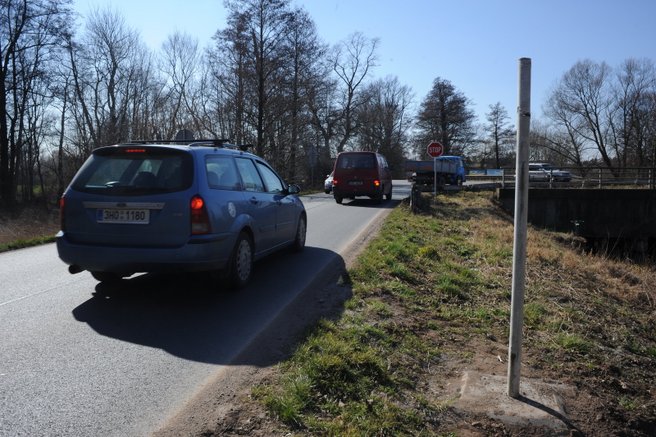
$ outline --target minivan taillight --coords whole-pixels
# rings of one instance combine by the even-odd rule
[[[205,203],[202,197],[197,195],[190,200],[191,231],[192,235],[205,234],[210,233],[211,229],[209,217]]]
[[[380,187],[380,180],[375,179],[373,182],[374,186],[376,187]]]
[[[60,229],[65,232],[65,197],[63,196],[59,199],[59,203],[60,223]]]
[[[338,185],[338,180],[335,178],[333,178],[332,185],[334,186]]]

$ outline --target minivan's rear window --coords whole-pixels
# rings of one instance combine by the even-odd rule
[[[191,186],[193,175],[193,161],[191,155],[181,150],[139,146],[129,147],[122,146],[97,149],[87,161],[73,182],[72,188],[78,191],[111,195],[140,195],[172,192],[185,190]]]
[[[376,159],[374,153],[348,153],[339,155],[337,164],[337,168],[342,169],[372,169],[376,167]]]

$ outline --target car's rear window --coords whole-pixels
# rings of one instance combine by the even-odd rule
[[[341,154],[338,159],[337,166],[338,169],[372,169],[376,167],[375,155],[370,153],[349,153],[347,154]]]
[[[73,182],[72,188],[78,191],[116,195],[140,195],[172,192],[185,190],[190,187],[193,177],[193,160],[189,154],[181,150],[138,146],[134,147],[111,147],[96,150],[85,164]]]

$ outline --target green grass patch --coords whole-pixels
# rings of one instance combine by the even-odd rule
[[[545,307],[542,303],[538,302],[531,302],[525,304],[524,309],[524,322],[526,326],[531,327],[540,326],[545,319],[548,315],[548,313]]]
[[[13,250],[31,247],[54,242],[56,237],[52,236],[48,236],[46,237],[39,237],[28,239],[24,239],[18,240],[8,243],[0,243],[0,252],[4,252],[8,251]]]
[[[577,352],[583,354],[587,353],[592,349],[592,344],[578,334],[570,333],[564,332],[566,333],[560,333],[554,338],[555,343],[564,349],[568,351]]]

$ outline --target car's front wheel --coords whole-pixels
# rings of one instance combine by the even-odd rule
[[[228,279],[230,287],[236,289],[243,288],[251,279],[253,267],[253,244],[250,237],[247,233],[243,232],[239,235],[230,260],[228,275]]]

